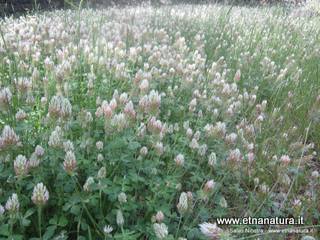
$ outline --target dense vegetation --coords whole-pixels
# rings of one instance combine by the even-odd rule
[[[291,226],[218,226],[214,224],[217,217],[304,217],[305,225],[296,227],[313,229],[310,234],[264,233],[262,239],[301,239],[316,239],[319,235],[319,160],[317,152],[319,148],[320,96],[319,89],[320,35],[319,18],[314,7],[291,8],[275,7],[237,7],[182,5],[178,6],[110,8],[105,10],[56,11],[0,20],[0,236],[4,239],[198,239],[247,239],[254,234],[229,232],[230,229],[283,229]]]

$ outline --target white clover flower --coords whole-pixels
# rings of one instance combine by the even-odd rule
[[[212,224],[212,223],[203,222],[205,223],[199,224],[200,230],[202,233],[203,234],[210,239],[214,240],[218,240],[220,237],[223,231],[222,229],[218,227],[216,223]]]
[[[72,112],[72,107],[70,101],[62,96],[53,96],[51,100],[50,99],[49,107],[48,112],[49,110],[49,115],[55,117],[59,117],[66,118],[71,116]]]
[[[63,164],[64,169],[69,175],[73,173],[73,170],[74,172],[77,166],[77,163],[74,152],[72,151],[68,151],[65,155],[64,161]]]
[[[134,119],[136,116],[136,111],[134,110],[134,106],[131,100],[130,102],[129,100],[128,104],[127,102],[124,108],[124,113],[132,119]]]
[[[155,146],[155,150],[156,152],[159,156],[163,154],[164,152],[164,147],[162,142],[157,142]]]
[[[158,211],[155,217],[155,220],[159,223],[161,223],[164,219],[164,215],[162,211]]]
[[[287,155],[283,155],[282,157],[281,155],[280,162],[283,163],[284,165],[288,165],[291,161],[290,157]]]
[[[217,158],[215,153],[213,152],[209,155],[208,160],[208,165],[213,167],[213,166],[217,164]]]
[[[5,212],[5,208],[0,204],[0,219],[1,217]]]
[[[116,218],[116,222],[118,226],[123,226],[124,222],[124,218],[121,210],[117,210]]]
[[[49,138],[48,144],[50,147],[54,147],[56,148],[61,146],[62,142],[62,132],[61,128],[57,126],[53,132],[51,134]]]
[[[27,175],[27,174],[29,170],[29,163],[26,157],[22,155],[18,155],[15,160],[14,163],[14,169],[17,176],[22,176]]]
[[[175,158],[175,162],[177,166],[183,166],[184,164],[184,156],[182,154],[178,154]]]
[[[207,181],[204,187],[204,191],[207,192],[209,192],[213,190],[215,186],[216,182],[215,184],[214,180],[210,180],[208,181]]]
[[[154,231],[157,238],[160,239],[165,239],[168,235],[168,230],[167,226],[163,223],[154,223],[153,226]]]
[[[128,127],[128,122],[125,114],[121,113],[114,115],[112,119],[111,120],[111,124],[117,131],[121,131],[126,128]]]
[[[206,144],[203,144],[199,146],[198,150],[198,154],[203,157],[203,155],[204,157],[206,153],[208,148]]]
[[[35,153],[37,157],[42,157],[43,156],[45,151],[43,147],[39,145],[37,145],[34,152]]]
[[[97,178],[100,179],[102,179],[106,177],[106,168],[105,167],[101,167],[98,172],[97,174]]]
[[[105,225],[103,229],[104,234],[108,235],[109,234],[113,231],[113,227],[109,225]]]
[[[5,209],[11,213],[9,214],[14,214],[18,212],[19,210],[20,205],[19,202],[18,197],[16,193],[13,193],[11,197],[9,197],[5,205]]]
[[[21,121],[27,118],[27,114],[22,109],[18,109],[20,110],[16,113],[15,117],[17,121]]]
[[[74,151],[74,147],[73,143],[69,140],[68,140],[64,142],[63,143],[63,147],[65,152],[72,151]]]
[[[0,91],[0,109],[2,106],[6,106],[11,103],[12,98],[12,94],[9,88],[5,87],[7,88],[2,88]]]
[[[35,152],[31,154],[30,158],[28,164],[29,162],[29,167],[34,168],[38,166],[39,166],[40,162],[40,160],[36,154],[35,153]]]
[[[219,201],[219,205],[224,208],[227,208],[228,206],[228,204],[225,198],[223,197],[221,197]]]
[[[49,193],[46,187],[43,183],[39,183],[34,187],[32,196],[31,198],[34,204],[40,206],[45,205],[49,199]]]
[[[188,197],[187,193],[183,192],[182,192],[179,198],[179,201],[177,205],[177,210],[178,208],[179,213],[183,215],[184,214],[188,211]]]
[[[88,177],[84,185],[83,186],[84,191],[89,192],[92,190],[90,187],[93,183],[94,185],[94,178],[92,177]]]
[[[102,141],[98,141],[97,140],[96,145],[97,150],[101,151],[103,149],[103,145],[104,145]]]
[[[238,149],[233,149],[235,150],[231,150],[228,157],[228,161],[235,162],[240,162],[242,160],[242,156],[240,150]]]
[[[121,192],[118,196],[118,201],[122,204],[127,202],[127,197],[125,193],[123,192]]]
[[[146,156],[148,153],[148,148],[145,146],[143,146],[140,150],[140,155],[142,156]]]
[[[97,160],[98,162],[102,162],[104,159],[104,158],[103,154],[99,153],[97,156]]]
[[[13,145],[17,145],[19,141],[19,136],[17,136],[13,129],[10,127],[11,126],[5,125],[2,131],[1,140],[3,145],[6,146]]]
[[[315,179],[319,178],[320,175],[318,171],[316,170],[311,173],[311,177]]]

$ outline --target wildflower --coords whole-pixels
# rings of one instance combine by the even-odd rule
[[[218,240],[220,237],[223,231],[222,229],[218,227],[216,223],[212,224],[212,223],[203,222],[205,223],[199,224],[200,230],[202,233],[203,234],[210,239],[214,240]]]
[[[5,146],[13,145],[17,145],[19,142],[19,138],[11,127],[7,125],[5,125],[2,131],[1,140],[2,144]]]
[[[161,223],[164,219],[164,215],[162,211],[158,211],[155,217],[156,221],[159,223]]]
[[[253,152],[249,152],[247,155],[247,156],[249,163],[252,163],[254,161],[255,157],[254,153]]]
[[[102,179],[106,177],[106,168],[105,167],[101,167],[98,172],[97,174],[97,178],[100,179]]]
[[[188,197],[187,193],[183,192],[182,192],[179,198],[179,201],[177,205],[178,210],[181,215],[182,215],[188,211]]]
[[[100,106],[97,110],[96,115],[98,117],[102,115],[103,113],[105,117],[105,118],[109,119],[113,115],[113,111],[111,107],[110,106],[107,101],[103,101],[101,105],[101,109]]]
[[[44,148],[42,146],[38,145],[37,145],[34,152],[37,157],[42,157],[44,154]]]
[[[223,197],[221,197],[219,203],[220,206],[224,208],[227,208],[228,206],[226,199]]]
[[[254,178],[254,186],[257,187],[258,186],[260,181],[259,178]]]
[[[112,227],[109,225],[105,225],[103,229],[104,234],[108,235],[109,234],[113,231],[113,227]]]
[[[238,137],[236,133],[232,133],[228,135],[225,137],[225,140],[228,145],[229,144],[235,144],[237,140],[237,136]]]
[[[69,140],[68,140],[64,142],[63,143],[63,147],[65,152],[72,151],[74,151],[74,147],[73,143]]]
[[[140,155],[142,156],[146,156],[148,153],[148,148],[145,146],[143,146],[140,150]]]
[[[18,197],[16,193],[13,193],[9,198],[6,203],[5,205],[5,209],[11,214],[13,215],[17,213],[19,210],[20,205],[19,202]]]
[[[97,160],[98,162],[102,162],[104,159],[104,157],[100,152],[97,156]]]
[[[183,166],[184,164],[184,156],[182,154],[178,154],[175,158],[175,162],[177,166]]]
[[[31,198],[34,204],[40,206],[45,205],[49,198],[49,193],[46,187],[43,183],[39,183],[34,187],[32,196]]]
[[[96,143],[96,147],[100,152],[103,148],[103,142],[101,141],[97,141]]]
[[[72,115],[72,107],[68,99],[63,97],[64,96],[53,96],[51,100],[50,100],[48,112],[49,111],[49,116],[66,118]]]
[[[0,203],[0,218],[1,218],[5,211],[5,209]]]
[[[156,152],[159,156],[163,154],[164,150],[163,143],[161,142],[157,142],[155,146],[155,150]]]
[[[117,210],[116,218],[116,222],[118,226],[123,226],[124,222],[124,218],[121,210]]]
[[[198,150],[198,154],[203,157],[203,155],[204,157],[206,153],[208,148],[206,144],[203,144],[199,146]]]
[[[117,102],[115,98],[114,98],[110,101],[109,105],[113,112],[117,107]]]
[[[14,169],[17,176],[22,176],[27,175],[27,174],[29,170],[29,164],[26,157],[22,155],[18,155],[15,160],[14,163]]]
[[[190,143],[189,146],[191,149],[195,149],[199,148],[199,144],[197,140],[198,139],[193,138]]]
[[[139,86],[140,91],[143,92],[147,91],[149,87],[149,83],[147,79],[143,79],[145,80],[142,80]]]
[[[122,93],[119,98],[120,103],[122,104],[126,104],[128,101],[128,94],[126,93]]]
[[[221,137],[224,137],[226,132],[226,124],[222,122],[217,122],[213,129],[213,133]]]
[[[215,153],[213,152],[209,155],[208,160],[208,165],[212,167],[217,164],[217,158]]]
[[[136,115],[136,110],[135,112],[134,107],[132,101],[131,101],[127,103],[124,108],[124,113],[132,119],[134,119]]]
[[[194,112],[196,108],[197,104],[197,100],[195,97],[194,100],[193,98],[189,104],[189,110],[190,112]]]
[[[70,175],[74,172],[77,166],[77,164],[74,152],[72,151],[68,151],[65,155],[64,161],[63,164],[64,170]]]
[[[14,80],[15,83],[18,90],[23,93],[29,91],[31,89],[32,85],[32,81],[29,79],[25,77],[21,77],[19,78]]]
[[[269,187],[264,183],[260,185],[260,191],[265,194],[269,192]]]
[[[2,88],[0,91],[0,108],[8,105],[11,103],[12,95],[12,94],[9,88],[5,87],[7,88]]]
[[[235,150],[231,150],[228,157],[228,161],[235,162],[240,162],[242,158],[242,157],[241,153],[239,149],[233,149]]]
[[[283,163],[284,165],[288,165],[291,161],[290,157],[287,155],[283,155],[282,157],[281,155],[280,162]]]
[[[111,125],[116,128],[117,131],[121,131],[127,127],[128,125],[128,124],[125,114],[121,113],[120,113],[118,114],[117,114],[113,117],[111,121]]]
[[[204,187],[204,192],[209,192],[213,190],[215,185],[215,184],[214,180],[210,180],[208,181],[207,181]]]
[[[316,170],[311,173],[311,177],[315,179],[319,178],[320,175],[318,171]]]
[[[168,230],[167,226],[163,223],[154,223],[153,226],[155,234],[158,239],[165,239],[168,235]]]
[[[242,70],[238,69],[235,74],[234,79],[234,81],[238,82],[239,80],[240,82],[241,76],[241,71]]]
[[[53,132],[51,134],[49,138],[48,144],[49,146],[54,147],[56,148],[61,146],[62,140],[62,131],[60,127],[58,125]]]
[[[118,196],[118,201],[122,204],[127,202],[127,197],[125,193],[123,192],[121,192]]]
[[[93,189],[90,188],[93,183],[94,185],[94,178],[92,177],[88,177],[84,185],[83,186],[84,191],[89,192]]]
[[[193,133],[192,129],[190,128],[188,128],[186,132],[187,137],[190,139],[192,137]]]
[[[16,114],[15,117],[17,121],[21,121],[27,118],[27,114],[25,113],[26,112],[20,109]]]
[[[29,161],[29,166],[33,168],[39,166],[40,162],[40,161],[36,154],[35,153],[35,152],[31,154]]]

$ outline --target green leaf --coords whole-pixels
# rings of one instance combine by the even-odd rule
[[[79,215],[80,214],[80,210],[81,210],[80,206],[76,205],[72,206],[72,208],[70,210],[71,213],[75,215]]]
[[[49,226],[46,230],[45,234],[43,235],[43,239],[46,240],[52,239],[52,237],[54,234],[57,227],[55,226]]]
[[[132,141],[134,142],[130,142],[128,146],[129,149],[132,150],[136,150],[140,148],[141,146],[142,145],[138,142]]]
[[[22,218],[21,223],[22,225],[26,227],[30,225],[31,221],[25,218]]]
[[[65,226],[68,224],[68,221],[66,217],[62,216],[59,218],[58,226],[64,227]]]
[[[35,211],[34,209],[31,209],[27,210],[24,216],[24,218],[27,218],[32,215]]]
[[[10,234],[9,229],[9,225],[7,224],[2,224],[0,227],[0,235],[5,236],[9,236]]]

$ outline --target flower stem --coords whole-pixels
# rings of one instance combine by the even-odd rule
[[[39,236],[40,240],[42,240],[42,236],[41,225],[41,213],[42,209],[40,205],[38,208],[38,224]]]

